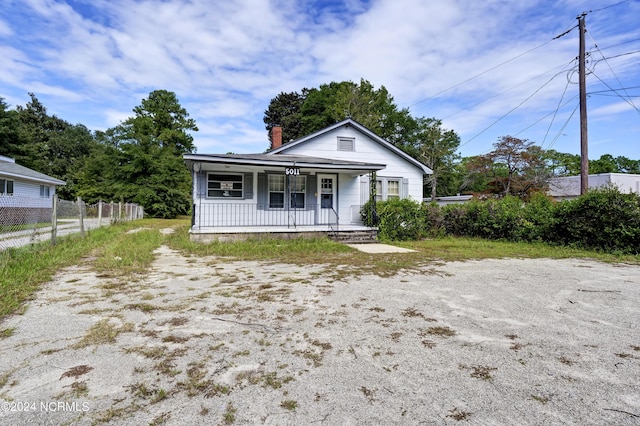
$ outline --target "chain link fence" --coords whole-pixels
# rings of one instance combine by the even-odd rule
[[[12,247],[20,247],[48,240],[54,245],[58,237],[75,233],[79,233],[84,236],[86,231],[119,222],[140,219],[145,215],[142,207],[136,204],[128,203],[112,203],[101,202],[94,204],[86,204],[80,197],[75,201],[60,200],[55,196],[51,198],[41,198],[23,197],[15,196],[0,196],[0,252]]]

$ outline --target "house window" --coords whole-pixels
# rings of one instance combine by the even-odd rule
[[[285,175],[269,175],[268,178],[269,204],[269,208],[284,208],[285,186]]]
[[[401,199],[400,190],[401,186],[400,179],[396,178],[382,178],[376,180],[376,201],[384,201],[394,199]]]
[[[291,176],[289,184],[290,192],[290,208],[305,209],[306,180],[306,176]]]
[[[243,175],[225,174],[219,174],[209,173],[207,176],[207,197],[212,198],[243,198]]]
[[[50,196],[50,187],[46,185],[40,185],[40,197],[43,198],[49,198]]]
[[[400,197],[400,182],[397,180],[388,180],[387,183],[387,199],[399,199]]]
[[[355,138],[340,137],[339,136],[337,140],[338,144],[337,147],[338,151],[355,151]]]
[[[306,176],[295,176],[275,175],[268,175],[269,208],[277,209],[278,208],[285,208],[285,191],[287,180],[288,178],[289,206],[290,208],[301,209],[305,209],[306,183]]]
[[[0,179],[0,195],[12,196],[14,193],[14,180]]]

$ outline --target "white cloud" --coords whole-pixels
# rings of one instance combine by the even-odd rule
[[[520,131],[555,110],[566,87],[566,101],[578,92],[568,70],[541,89],[544,83],[566,66],[577,56],[577,30],[555,41],[549,40],[577,23],[576,14],[606,6],[605,1],[567,0],[560,2],[537,0],[526,2],[447,0],[351,0],[344,2],[302,2],[295,0],[242,0],[227,2],[168,0],[103,0],[71,2],[46,0],[24,0],[0,10],[0,54],[4,60],[0,72],[0,96],[30,91],[47,93],[49,103],[76,104],[78,110],[94,109],[93,117],[104,116],[103,129],[132,116],[131,110],[153,89],[173,90],[201,129],[195,139],[201,153],[217,148],[240,152],[261,151],[267,146],[262,117],[270,99],[282,91],[295,91],[333,81],[369,79],[376,87],[384,84],[400,107],[411,107],[412,115],[439,117],[466,140],[474,136],[512,109],[517,109],[468,146],[469,151],[486,149],[498,135]],[[588,15],[590,34],[608,57],[640,48],[637,35],[631,11],[640,7],[636,1],[612,9]],[[639,56],[628,55],[596,63],[600,52],[594,51],[591,57],[595,73],[590,78],[591,90],[596,90],[600,79],[614,78],[608,64],[622,82],[635,79]],[[522,137],[542,138],[550,123],[545,121]],[[592,114],[622,111],[618,106],[597,104]],[[558,112],[556,126],[567,120],[574,104]],[[30,32],[17,31],[29,26]]]

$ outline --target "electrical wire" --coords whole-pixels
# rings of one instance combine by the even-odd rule
[[[434,98],[453,89],[462,85],[483,75],[519,58],[544,46],[550,43],[554,40],[566,34],[578,26],[577,25],[572,27],[560,35],[549,40],[533,48],[515,56],[493,67],[472,76],[459,83],[458,83],[419,101],[412,104],[407,107],[409,109],[417,105],[426,101]]]
[[[559,75],[563,73],[558,73],[552,77],[540,87],[531,94],[520,103],[505,114],[500,117],[474,136],[459,146],[461,147],[469,143],[489,129],[512,113],[519,108],[550,83]]]
[[[597,43],[589,33],[587,33],[590,38],[594,44],[595,48],[602,57],[602,59],[608,67],[611,72],[621,87],[623,87],[622,83],[602,52],[598,47]],[[626,90],[622,89],[627,97],[629,99],[626,99],[621,96],[621,98],[628,102],[640,115],[640,110],[636,107],[626,91]],[[598,62],[594,63],[592,73],[594,72]]]

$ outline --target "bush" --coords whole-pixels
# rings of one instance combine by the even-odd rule
[[[422,204],[410,199],[405,199],[399,200],[395,199],[377,203],[377,211],[379,219],[379,234],[382,239],[393,240],[417,240],[426,237],[425,215],[423,209]]]
[[[640,195],[631,193],[622,193],[616,188],[605,188],[590,191],[586,194],[573,200],[563,202],[558,206],[551,228],[551,238],[557,243],[607,251],[615,251],[630,254],[640,254]]]

